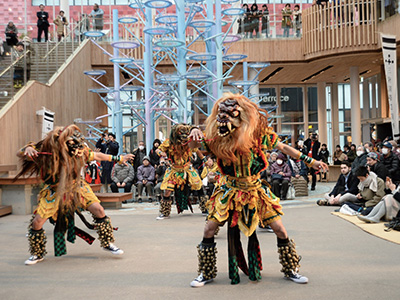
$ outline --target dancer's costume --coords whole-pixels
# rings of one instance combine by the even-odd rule
[[[94,237],[74,226],[74,212],[78,214],[82,220],[90,229],[95,229],[98,233],[102,248],[109,248],[114,241],[112,224],[109,217],[99,218],[94,217],[94,224],[89,224],[79,212],[87,209],[91,204],[100,202],[88,184],[81,177],[81,170],[84,165],[94,159],[94,152],[84,144],[84,138],[76,125],[70,125],[69,127],[52,130],[45,139],[37,143],[30,143],[19,151],[23,161],[23,169],[16,177],[26,174],[39,174],[44,184],[39,194],[38,205],[34,213],[44,219],[48,219],[55,225],[54,240],[55,256],[60,256],[66,254],[65,236],[67,232],[67,241],[74,243],[76,234],[90,244],[94,243]],[[41,260],[47,252],[45,247],[46,239],[44,229],[36,230],[32,228],[33,217],[28,229],[28,237],[31,255]],[[38,151],[39,156],[34,158],[24,156],[26,147],[31,147]],[[63,188],[60,188],[60,180],[64,180]],[[56,168],[61,172],[53,172]]]
[[[225,160],[220,158],[220,150],[217,144],[211,145],[215,148],[210,149],[208,143],[203,143],[205,147],[217,157],[217,162],[222,176],[207,204],[209,211],[208,220],[216,223],[221,226],[228,221],[229,277],[233,285],[240,282],[238,267],[247,275],[251,281],[257,281],[261,279],[262,262],[259,244],[255,230],[259,223],[266,226],[280,219],[283,214],[279,199],[271,191],[267,182],[260,179],[260,173],[268,167],[268,161],[263,151],[273,149],[279,144],[278,135],[268,125],[267,121],[262,122],[265,118],[257,108],[253,114],[258,113],[260,121],[256,124],[258,135],[252,135],[253,141],[250,152],[244,153],[236,150],[233,154],[236,158],[235,162]],[[247,113],[242,98],[231,94],[230,98],[216,102],[216,106],[220,105],[218,111],[213,112],[209,118],[216,117],[216,120],[211,121],[207,120],[207,126],[214,126],[218,131],[206,137],[209,140],[217,140],[221,141],[230,133],[239,128],[241,123],[233,119]],[[198,271],[199,277],[192,282],[192,286],[201,286],[215,278],[216,274],[216,242],[205,242],[204,238],[198,247],[199,267]],[[294,242],[287,239],[283,240],[278,238],[278,247],[280,261],[283,267],[281,271],[287,276],[292,272],[297,272],[299,267],[299,257],[296,252]],[[247,265],[240,240],[240,230],[248,237],[248,263]],[[224,118],[220,116],[221,112],[229,117]],[[202,283],[202,285],[196,285],[196,281]],[[206,134],[211,131],[206,129]]]
[[[192,129],[196,127],[184,124],[174,125],[172,129],[170,138],[165,140],[157,149],[157,153],[166,152],[170,165],[165,172],[160,189],[163,190],[173,191],[175,198],[178,214],[189,208],[193,213],[193,210],[189,198],[190,190],[200,190],[202,187],[202,182],[199,175],[192,166],[190,160],[192,154],[198,150],[197,148],[191,149],[187,143],[187,137]],[[171,210],[172,199],[163,195],[160,205],[160,216],[167,218],[169,217]]]

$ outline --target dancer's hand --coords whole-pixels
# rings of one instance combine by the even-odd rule
[[[38,151],[37,151],[32,147],[28,146],[28,148],[27,146],[24,152],[24,155],[27,156],[32,159],[32,158],[37,157],[38,157]]]
[[[196,128],[192,129],[189,136],[188,137],[189,140],[195,142],[201,142],[202,139],[204,139],[204,136],[201,130]]]
[[[127,162],[128,161],[134,158],[134,155],[132,154],[127,154],[122,156],[123,158],[122,163],[126,165],[128,165]]]
[[[315,170],[319,170],[325,172],[329,170],[328,165],[321,161],[315,161],[313,165],[312,166]]]

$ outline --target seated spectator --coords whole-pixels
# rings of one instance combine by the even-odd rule
[[[392,221],[397,215],[399,211],[400,207],[400,185],[396,189],[396,185],[392,182],[390,178],[385,182],[386,188],[390,190],[392,194],[385,195],[382,199],[372,210],[369,214],[365,216],[361,215],[358,215],[359,219],[367,223],[378,223],[383,217],[387,221]]]
[[[304,162],[300,160],[296,160],[296,161],[290,158],[289,159],[288,164],[291,169],[292,173],[291,183],[292,183],[295,190],[295,193],[296,197],[304,196],[308,196],[308,184],[307,179],[308,181],[307,173],[308,175],[308,169]]]
[[[372,142],[365,142],[364,145],[364,147],[367,153],[374,152],[374,148]]]
[[[357,146],[356,157],[352,164],[352,172],[354,173],[358,167],[362,166],[366,166],[367,160],[367,154],[364,147],[364,146],[359,145],[361,146]]]
[[[379,158],[378,154],[374,152],[370,152],[367,156],[367,166],[370,172],[374,172],[380,178],[385,181],[386,181],[386,177],[390,174],[389,173],[386,167],[380,162],[379,163]]]
[[[96,161],[92,161],[87,165],[86,170],[86,172],[85,179],[87,183],[92,184],[101,184],[100,173],[99,165],[101,164]]]
[[[321,206],[324,205],[339,205],[344,202],[343,197],[348,194],[355,196],[358,192],[358,188],[359,180],[351,171],[351,164],[345,160],[340,166],[341,170],[341,174],[338,179],[335,186],[331,192],[324,195],[324,199],[318,200],[317,204]]]
[[[359,212],[363,215],[368,215],[372,210],[375,205],[379,203],[385,194],[385,182],[374,173],[368,171],[367,167],[361,166],[356,170],[355,174],[360,181],[358,187],[359,193],[355,196],[349,193],[341,197],[341,201],[345,202],[340,204],[346,204],[354,210]]]
[[[9,21],[8,25],[7,25],[5,30],[6,40],[8,46],[15,46],[18,42],[17,33],[18,35],[18,30],[15,25],[12,21]]]
[[[161,142],[159,139],[155,139],[153,142],[153,148],[150,150],[149,155],[151,165],[155,168],[159,165],[160,157],[156,152],[156,151],[161,144]]]
[[[206,190],[206,196],[211,197],[218,175],[218,166],[214,158],[208,157],[207,161],[203,170],[201,174],[201,179],[206,182],[205,186]],[[207,178],[206,179],[206,180],[203,179]]]
[[[299,140],[295,142],[295,149],[296,149],[306,155],[308,154],[308,151],[307,146],[304,145],[304,141],[303,139],[299,139]]]
[[[124,192],[126,193],[130,193],[131,191],[132,186],[134,178],[134,170],[131,164],[118,163],[117,162],[112,169],[111,174],[112,183],[111,183],[110,187],[113,193],[117,193],[119,192],[118,188],[124,188]]]
[[[383,144],[382,151],[382,162],[387,169],[389,173],[389,175],[388,175],[396,184],[400,182],[400,178],[399,161],[398,157],[392,153],[392,145],[390,142],[386,142]]]
[[[161,199],[162,192],[160,188],[162,183],[165,172],[167,168],[167,164],[164,157],[160,157],[159,163],[155,170],[156,184],[155,189],[154,187],[156,198],[157,196],[158,201],[162,200]]]
[[[276,162],[278,156],[278,152],[274,152],[276,151],[272,152],[267,156],[268,162],[268,166],[266,170],[262,171],[260,175],[262,179],[266,180],[269,184],[272,184],[271,173],[270,171],[271,169],[272,164]]]
[[[333,161],[334,165],[341,165],[343,161],[346,161],[346,156],[341,149],[340,145],[337,145],[336,148],[336,150],[333,155]]]
[[[347,158],[347,162],[348,160],[352,164],[356,157],[356,147],[353,143],[350,147],[347,145],[344,146],[344,150],[343,153],[346,154]]]
[[[137,176],[137,185],[136,185],[138,189],[138,202],[141,203],[142,201],[141,197],[143,191],[143,187],[146,187],[147,194],[149,197],[149,202],[152,202],[152,198],[154,194],[155,169],[154,168],[150,163],[150,159],[147,155],[143,159],[143,163],[142,165],[138,167]]]
[[[320,157],[321,161],[322,161],[327,164],[328,164],[328,161],[330,154],[326,144],[322,144],[321,147],[320,152],[319,150],[318,156]]]
[[[272,164],[270,172],[271,172],[272,184],[272,192],[278,197],[282,200],[286,200],[287,193],[292,173],[289,166],[285,162],[286,158],[284,154],[280,153],[277,158],[276,162]]]

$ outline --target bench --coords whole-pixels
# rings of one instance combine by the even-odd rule
[[[133,195],[133,193],[94,193],[101,202],[101,205],[105,208],[121,208],[122,206],[122,202],[125,201],[132,199]]]
[[[40,190],[39,184],[41,182],[39,177],[21,177],[14,182],[14,177],[0,177],[0,206],[12,206],[12,214],[23,215],[32,214],[34,208],[37,204],[37,196]],[[10,208],[4,210],[9,212]]]
[[[103,184],[89,184],[89,185],[91,188],[93,192],[100,192],[102,185]]]
[[[17,170],[17,165],[0,165],[0,177],[10,177],[10,173]]]

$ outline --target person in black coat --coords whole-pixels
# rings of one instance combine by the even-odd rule
[[[36,13],[38,19],[37,24],[38,30],[38,34],[37,41],[40,42],[41,42],[41,37],[43,31],[46,43],[48,40],[48,29],[50,25],[48,20],[49,16],[48,12],[43,11],[45,7],[42,3],[39,7],[40,9],[40,11]]]
[[[400,178],[399,161],[398,157],[392,152],[392,145],[390,142],[386,142],[383,144],[382,151],[382,162],[387,169],[389,173],[389,175],[388,175],[396,185],[400,182]]]
[[[340,166],[341,170],[341,174],[339,177],[335,186],[331,192],[324,195],[324,199],[318,200],[317,204],[321,206],[324,205],[338,205],[340,202],[340,197],[348,193],[355,195],[359,192],[358,188],[359,180],[351,171],[351,164],[345,160]]]
[[[310,157],[311,157],[316,160],[320,160],[320,159],[319,155],[318,155],[321,144],[318,140],[318,135],[314,133],[313,135],[304,142],[304,144],[307,148],[309,152],[306,154]],[[316,172],[317,172],[314,168],[310,168],[309,172],[311,173],[312,179],[311,190],[315,190],[316,182]]]
[[[137,179],[136,177],[137,173],[137,169],[143,164],[143,159],[146,155],[147,152],[146,149],[144,141],[139,141],[138,148],[135,149],[132,154],[134,155],[134,158],[132,164],[134,168],[135,172],[135,178],[134,182],[136,183]]]
[[[156,152],[156,151],[161,144],[161,142],[159,139],[155,139],[153,142],[153,148],[149,151],[150,162],[155,169],[159,164],[160,158],[160,157]]]
[[[356,169],[361,166],[366,166],[367,162],[367,153],[364,147],[364,146],[361,145],[357,147],[356,153],[356,157],[352,164],[352,173],[355,174]]]
[[[96,148],[101,152],[107,154],[114,155],[118,155],[119,150],[119,146],[118,142],[115,141],[116,136],[112,133],[107,134],[103,134],[102,137],[98,140],[96,144]],[[101,179],[101,183],[107,185],[112,183],[111,175],[112,169],[114,165],[114,162],[102,161],[101,164],[102,170]]]
[[[380,162],[379,163],[379,158],[378,154],[374,152],[370,152],[367,156],[367,168],[368,166],[370,172],[373,172],[378,175],[377,176],[385,181],[386,181],[386,177],[390,174],[389,173],[386,167]]]

